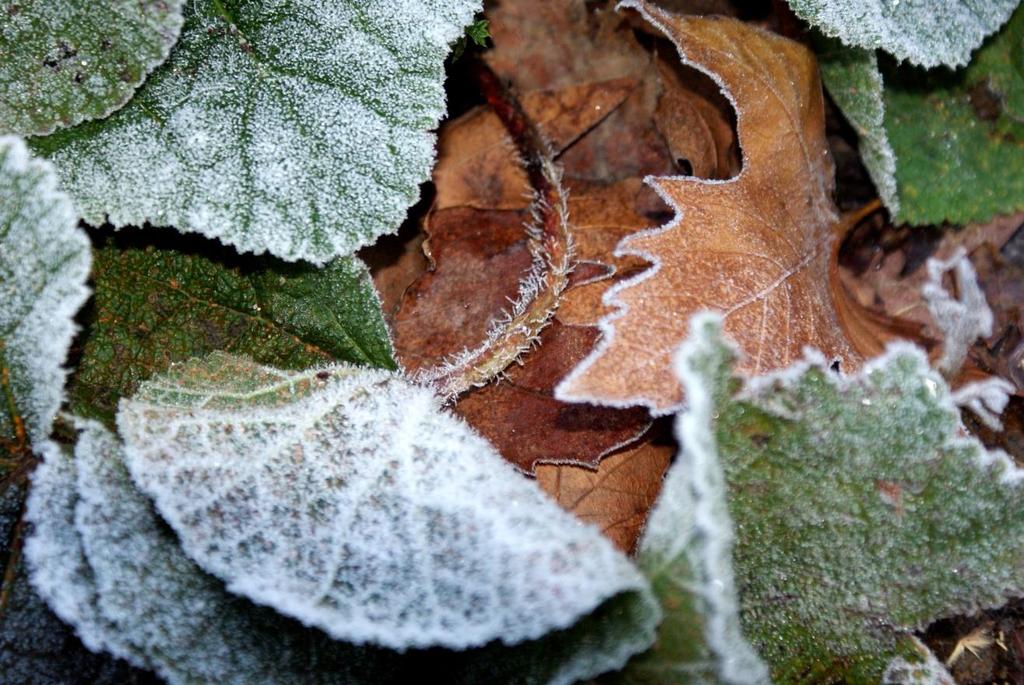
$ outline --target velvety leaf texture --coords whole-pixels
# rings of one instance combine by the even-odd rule
[[[102,238],[93,253],[95,298],[84,337],[83,351],[68,391],[72,409],[81,416],[100,419],[112,426],[118,400],[133,393],[140,382],[174,363],[219,350],[251,356],[255,360],[297,370],[336,360],[394,369],[391,346],[377,296],[364,265],[355,257],[338,258],[322,268],[285,263],[271,258],[238,257],[232,250],[198,238],[188,239],[175,234],[156,237],[157,231],[130,229]]]
[[[887,0],[786,0],[796,14],[826,34],[838,38],[848,45],[869,49],[881,48],[901,59],[926,67],[934,67],[942,64],[953,66],[966,64],[973,49],[1004,23],[1017,5],[1019,0]]]
[[[22,426],[32,442],[41,442],[49,436],[54,418],[62,402],[65,373],[63,365],[75,329],[73,318],[89,294],[86,285],[90,261],[88,237],[78,228],[75,211],[69,198],[57,189],[57,180],[51,164],[31,158],[23,141],[15,136],[0,137],[0,440],[20,441]]]
[[[969,68],[953,74],[936,73],[927,81],[928,89],[921,88],[923,75],[913,71],[890,70],[883,73],[886,84],[886,129],[897,159],[897,178],[902,207],[898,219],[914,224],[950,222],[960,224],[986,220],[999,213],[1006,213],[1024,208],[1024,80],[1020,65],[1021,42],[1024,38],[1024,9],[1018,10],[1004,29],[977,52]]]
[[[102,118],[124,105],[150,72],[166,59],[181,30],[183,0],[146,1],[128,0],[22,0],[4,6],[4,19],[0,24],[0,133],[43,134],[90,119]]]
[[[1004,455],[989,455],[976,441],[958,436],[959,416],[943,379],[929,368],[923,353],[908,345],[896,345],[853,377],[839,377],[819,355],[782,373],[754,380],[736,399],[731,376],[735,353],[721,339],[720,320],[698,320],[683,364],[689,393],[710,396],[712,409],[700,422],[680,423],[683,444],[700,445],[702,432],[711,438],[728,488],[728,512],[735,526],[734,570],[741,597],[742,630],[768,664],[776,683],[805,678],[856,683],[877,683],[890,660],[906,654],[908,633],[942,617],[1003,604],[1009,588],[1020,587],[1024,577],[1021,548],[1024,501],[1020,487],[1022,476]],[[707,584],[702,592],[721,598],[721,591]]]
[[[136,396],[122,402],[118,417],[129,471],[178,534],[184,550],[205,569],[226,580],[229,589],[321,629],[336,638],[397,648],[443,646],[462,649],[498,640],[511,646],[568,627],[615,596],[630,595],[649,609],[650,629],[658,617],[646,583],[630,562],[593,528],[582,526],[518,473],[464,423],[441,410],[434,395],[390,372],[337,365],[294,374],[259,366],[248,360],[218,353],[171,369],[168,373],[142,384]],[[594,662],[600,671],[619,666],[631,654],[647,646],[650,633],[640,629]]]
[[[188,5],[182,36],[167,62],[155,71],[129,104],[106,120],[88,123],[35,141],[34,146],[55,161],[85,220],[95,224],[171,226],[222,240],[244,252],[268,252],[288,260],[304,259],[320,264],[374,241],[379,235],[396,230],[428,177],[434,154],[432,129],[444,111],[443,63],[451,44],[480,7],[480,0],[406,0],[399,2],[284,0],[257,3],[234,0],[196,0]]]

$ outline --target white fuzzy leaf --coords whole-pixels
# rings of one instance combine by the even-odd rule
[[[848,45],[871,49],[881,48],[901,59],[926,67],[963,65],[969,61],[971,52],[980,45],[984,38],[998,29],[1009,17],[1020,0],[788,0],[790,6],[797,15],[830,36],[838,38]]]
[[[87,235],[77,227],[77,216],[69,198],[57,189],[57,181],[51,164],[30,157],[23,141],[15,136],[0,137],[0,369],[6,372],[0,393],[9,393],[29,438],[39,444],[49,436],[54,418],[62,402],[65,371],[62,367],[75,329],[73,317],[88,296],[86,284],[90,262],[90,249]],[[0,407],[0,439],[9,439],[19,431],[5,400]]]
[[[129,0],[21,0],[7,6],[0,27],[0,133],[45,134],[59,127],[74,125],[89,119],[102,118],[124,105],[150,72],[166,59],[181,30],[183,0],[164,0],[160,2]]]
[[[435,395],[394,373],[342,365],[294,373],[259,366],[249,360],[218,353],[171,369],[167,374],[143,384],[134,398],[122,401],[117,423],[126,443],[126,462],[133,478],[179,535],[184,550],[208,571],[226,580],[229,589],[353,643],[371,642],[399,649],[439,646],[461,649],[497,640],[510,646],[572,625],[610,599],[628,592],[649,596],[646,582],[632,564],[593,528],[576,521],[519,474],[464,423],[441,410]],[[632,644],[614,658],[621,660],[643,645]]]
[[[484,647],[458,652],[436,650],[399,652],[336,642],[323,633],[227,592],[219,580],[203,572],[180,548],[178,538],[159,518],[150,502],[134,488],[123,462],[123,449],[116,437],[96,422],[83,422],[73,461],[50,448],[36,475],[30,514],[36,529],[26,548],[34,569],[34,581],[49,601],[92,647],[110,649],[152,669],[172,685],[212,683],[238,685],[400,685],[432,669],[442,671],[451,685],[476,685],[482,682],[565,685],[621,666],[628,657],[649,645],[658,615],[649,597],[625,594],[605,604],[574,627],[508,648],[495,641]]]
[[[481,6],[480,0],[409,0],[378,2],[359,0],[280,0],[256,2],[233,0],[192,0],[180,39],[167,62],[154,72],[130,103],[107,120],[62,131],[33,143],[57,164],[86,221],[96,224],[171,226],[222,240],[244,252],[270,252],[282,258],[323,263],[336,256],[349,254],[381,235],[396,230],[429,174],[434,157],[434,129],[445,108],[443,63],[450,45]]]
[[[37,448],[43,459],[33,473],[31,491],[27,503],[26,518],[33,526],[33,534],[26,540],[24,552],[32,583],[38,593],[62,620],[74,626],[79,637],[88,648],[94,651],[107,651],[138,666],[147,666],[140,654],[99,611],[95,577],[86,558],[81,539],[74,526],[75,508],[78,501],[75,464],[70,455],[66,455],[55,443],[47,441]]]
[[[160,521],[148,500],[134,489],[122,460],[122,449],[116,438],[97,423],[87,422],[76,447],[77,482],[67,486],[78,490],[75,520],[99,593],[99,607],[106,620],[146,659],[147,664],[170,683],[211,683],[241,685],[283,685],[295,683],[356,684],[380,682],[384,675],[375,659],[387,655],[335,642],[317,630],[304,627],[225,591],[222,583],[201,571],[179,548],[175,536]],[[320,672],[314,677],[309,673],[315,664]]]

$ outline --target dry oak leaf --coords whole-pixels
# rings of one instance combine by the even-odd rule
[[[645,405],[656,413],[667,413],[682,405],[682,388],[671,372],[671,356],[685,338],[690,317],[703,309],[723,312],[726,331],[744,351],[741,373],[760,374],[790,365],[808,345],[841,362],[845,371],[857,369],[862,357],[846,337],[834,305],[829,269],[837,213],[832,203],[833,167],[825,139],[823,98],[815,60],[803,45],[729,18],[678,17],[639,0],[627,0],[621,5],[636,9],[675,43],[683,61],[715,79],[736,108],[743,171],[725,182],[684,177],[656,177],[647,180],[676,211],[676,219],[665,227],[628,236],[618,247],[618,253],[639,255],[655,264],[651,269],[610,289],[605,301],[618,309],[600,323],[605,337],[596,350],[556,387],[556,398],[615,406]]]
[[[595,525],[623,552],[632,553],[645,524],[650,510],[661,491],[663,477],[676,450],[675,445],[645,440],[639,444],[607,456],[600,463],[595,470],[580,466],[539,464],[536,468],[537,484],[557,501],[562,507],[582,520]]]

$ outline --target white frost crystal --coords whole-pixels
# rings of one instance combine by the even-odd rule
[[[50,435],[53,420],[62,402],[65,371],[62,367],[75,330],[73,318],[88,296],[86,284],[90,262],[90,249],[87,235],[78,228],[76,213],[68,197],[57,189],[57,179],[51,164],[30,157],[23,141],[16,137],[0,137],[0,368],[9,371],[9,384],[17,412],[24,421],[27,434],[33,443],[40,444]],[[16,427],[4,404],[0,410],[0,438],[15,435]]]
[[[787,0],[796,14],[829,36],[838,38],[848,45],[871,49],[881,48],[901,59],[926,67],[965,65],[970,58],[970,53],[989,35],[997,30],[1009,17],[1020,0]]]
[[[949,377],[959,370],[971,346],[976,339],[991,336],[994,319],[983,292],[977,280],[977,275],[963,248],[960,248],[949,260],[930,258],[927,263],[928,280],[922,287],[922,293],[932,316],[943,335],[942,355],[936,365],[938,369]],[[950,272],[954,273],[957,287],[957,293],[951,293],[943,286],[943,277]]]
[[[217,352],[207,358],[172,367],[168,373],[143,384],[133,398],[122,401],[118,417],[129,471],[179,536],[184,551],[204,569],[226,580],[229,589],[349,642],[378,644],[398,649],[433,646],[461,649],[499,640],[510,646],[572,625],[611,598],[628,592],[648,596],[648,585],[636,568],[593,528],[576,521],[520,475],[462,421],[442,411],[434,394],[394,373],[340,365],[301,372],[280,371]]]
[[[322,0],[195,0],[188,6],[182,36],[167,62],[154,72],[130,103],[105,121],[59,132],[33,143],[55,162],[87,221],[94,224],[171,226],[222,240],[244,252],[269,252],[285,259],[322,263],[355,250],[396,229],[419,194],[419,185],[428,180],[434,157],[434,135],[430,132],[445,110],[443,63],[450,46],[480,7],[480,0],[404,0],[398,1]]]

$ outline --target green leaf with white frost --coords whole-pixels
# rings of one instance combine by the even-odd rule
[[[397,229],[430,173],[434,155],[434,128],[444,111],[443,66],[449,47],[480,7],[480,0],[408,0],[401,2],[286,0],[272,3],[235,0],[195,0],[189,4],[181,37],[167,62],[156,70],[126,106],[104,121],[86,123],[33,141],[35,148],[55,161],[85,220],[94,224],[171,226],[222,240],[244,252],[268,252],[288,260],[304,259],[320,264],[353,251]]]
[[[4,19],[0,24],[0,132],[27,135],[47,134],[60,127],[72,126],[86,120],[102,118],[123,106],[152,70],[165,61],[181,30],[183,0],[166,0],[159,2],[132,0],[21,0],[4,6]]]
[[[873,53],[821,41],[819,45],[823,80],[831,95],[861,136],[861,153],[882,198],[897,220],[911,224],[966,223],[989,220],[994,215],[1024,209],[1024,83],[1020,63],[1020,47],[1024,38],[1024,7],[1020,8],[1001,31],[976,52],[969,66],[956,72],[923,70],[887,65],[880,72]]]
[[[576,626],[510,647],[494,642],[484,647],[456,652],[438,649],[397,651],[332,641],[326,634],[227,592],[219,580],[202,572],[180,549],[176,535],[160,520],[149,501],[134,488],[123,461],[123,448],[116,438],[96,422],[83,422],[73,461],[58,452],[48,453],[35,478],[37,491],[30,504],[29,514],[37,528],[30,544],[35,583],[56,606],[74,605],[77,632],[88,641],[117,641],[173,685],[182,683],[359,685],[396,685],[412,682],[427,672],[445,672],[447,683],[471,685],[487,682],[565,685],[597,673],[622,644],[632,642],[641,650],[652,633],[650,605],[626,594],[610,600]]]
[[[0,137],[0,445],[8,443],[17,448],[22,440],[21,425],[32,443],[39,443],[49,436],[54,418],[62,402],[65,373],[63,365],[75,329],[73,318],[88,296],[86,284],[90,263],[89,244],[85,233],[78,228],[76,214],[69,197],[57,189],[57,179],[51,164],[31,158],[23,141],[16,137]]]
[[[142,384],[134,397],[123,401],[117,418],[131,475],[179,536],[183,550],[203,568],[226,581],[228,589],[325,631],[336,639],[402,649],[439,646],[462,650],[496,641],[513,646],[569,627],[611,602],[631,625],[616,637],[587,638],[560,664],[554,682],[569,682],[621,666],[628,657],[648,646],[659,617],[646,580],[595,528],[582,525],[508,465],[489,444],[440,407],[435,395],[391,372],[337,365],[295,373],[259,366],[246,359],[218,353],[172,368],[168,373]]]
[[[638,546],[637,562],[650,580],[666,614],[654,647],[630,662],[617,681],[630,685],[690,685],[694,683],[752,685],[770,682],[768,668],[744,636],[740,623],[739,602],[732,564],[732,550],[735,543],[734,528],[727,506],[727,486],[712,425],[716,409],[713,397],[686,361],[695,355],[707,354],[707,339],[690,337],[682,346],[676,358],[676,372],[687,389],[688,409],[676,416],[676,434],[682,450],[669,471]],[[720,344],[717,353],[734,353],[732,349]],[[702,326],[703,316],[695,319],[697,330]]]
[[[687,397],[710,398],[710,409],[681,418],[681,436],[689,456],[713,448],[727,487],[729,516],[737,533],[732,556],[743,633],[766,662],[776,683],[803,679],[876,684],[893,658],[908,656],[907,633],[941,617],[996,606],[1024,586],[1024,504],[1021,475],[1003,455],[989,455],[975,440],[958,437],[959,416],[943,379],[929,368],[922,352],[907,345],[895,346],[853,378],[839,377],[822,357],[752,382],[739,394],[731,374],[734,352],[722,339],[718,318],[697,318],[683,363]],[[712,608],[729,608],[729,582],[723,590],[712,583],[728,576],[700,573],[696,564],[698,595]],[[661,519],[655,518],[642,555],[664,547]],[[730,631],[714,631],[714,621],[729,618],[716,610],[707,614],[706,641],[714,648],[716,636],[729,637]],[[711,501],[705,522],[727,527],[726,514]],[[722,559],[705,552],[722,541],[705,536],[697,547],[698,559]],[[701,497],[696,495],[694,520],[699,531]],[[682,505],[658,504],[659,513]],[[691,477],[700,484],[701,468]],[[679,530],[687,531],[684,515]]]
[[[879,193],[880,198],[893,216],[899,215],[900,205],[896,179],[897,160],[884,127],[885,117],[884,90],[875,52],[858,48],[846,48],[839,41],[816,35],[815,42],[822,80],[832,97],[858,135],[860,156]]]
[[[989,35],[998,29],[1009,17],[1020,0],[899,0],[787,0],[794,13],[829,36],[838,38],[847,45],[873,50],[879,47],[899,58],[926,67],[963,65],[967,63],[973,50]]]
[[[219,350],[250,356],[257,361],[297,370],[338,360],[395,369],[390,340],[377,295],[365,266],[357,257],[340,257],[321,268],[246,255],[197,236],[184,237],[172,230],[128,229],[105,233],[95,241],[92,275],[95,295],[80,341],[82,353],[68,387],[69,405],[78,416],[100,419],[112,427],[118,400],[133,393],[141,381],[167,369],[168,365]]]

